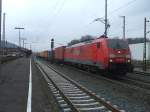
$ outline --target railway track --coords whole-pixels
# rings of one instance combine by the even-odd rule
[[[130,85],[131,85],[141,88],[142,88],[150,92],[150,83],[142,81],[135,79],[133,79],[129,77],[122,77],[118,79],[121,79],[121,81],[119,81]],[[118,81],[118,80],[117,79],[117,81]]]
[[[150,83],[147,81],[141,80],[134,78],[136,79],[128,77],[127,76],[114,78],[112,77],[110,78],[109,76],[109,78],[104,76],[100,76],[97,74],[92,74],[86,71],[79,69],[78,70],[85,73],[86,73],[91,76],[95,76],[94,77],[106,80],[112,83],[113,83],[125,86],[133,89],[142,91],[148,94],[150,94]],[[134,74],[143,75],[147,77],[148,76],[149,78],[150,74],[150,73],[137,71],[134,71],[133,75]]]
[[[137,71],[132,72],[139,75],[150,76],[150,73],[147,72]]]
[[[136,79],[132,79],[125,77],[120,77],[116,79],[117,78],[112,78],[108,77],[110,78],[104,76],[100,76],[100,75],[94,73],[94,74],[87,71],[72,67],[71,67],[72,69],[77,70],[83,73],[92,77],[94,77],[100,79],[105,80],[109,82],[114,84],[124,86],[122,87],[133,89],[131,90],[139,91],[145,94],[146,95],[150,95],[150,83],[146,82],[142,82],[142,81]]]
[[[64,112],[102,112],[124,112],[124,110],[119,110],[117,106],[116,105],[112,105],[109,101],[107,101],[103,98],[102,98],[91,91],[87,89],[78,83],[68,77],[62,73],[61,73],[53,68],[52,66],[43,64],[39,62],[36,62],[36,64],[39,69],[48,83],[49,86],[57,101],[61,108]]]
[[[147,72],[135,71],[134,72],[129,74],[129,75],[124,76],[126,77],[122,77],[123,80],[128,81],[128,82],[140,87],[145,89],[150,90],[150,73]]]

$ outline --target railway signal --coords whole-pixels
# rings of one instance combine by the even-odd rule
[[[53,51],[54,45],[54,39],[52,37],[51,42],[51,48]]]
[[[54,39],[52,37],[51,42],[51,54],[52,52],[51,57],[51,61],[53,64],[54,54],[54,49],[53,51],[54,47]]]

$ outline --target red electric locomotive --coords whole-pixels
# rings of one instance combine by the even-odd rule
[[[63,56],[63,61],[68,62],[79,65],[80,66],[86,67],[90,69],[99,69],[105,71],[109,71],[113,72],[117,71],[117,73],[126,74],[126,72],[131,71],[132,67],[131,62],[131,55],[129,47],[127,41],[126,41],[122,39],[111,39],[104,37],[106,36],[102,36],[96,39],[80,43],[74,45],[61,48],[62,51],[60,51],[58,52],[64,53]],[[55,55],[57,55],[57,51],[58,49],[59,48],[55,49]]]

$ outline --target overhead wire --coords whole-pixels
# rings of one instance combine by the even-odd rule
[[[132,0],[123,5],[118,8],[117,8],[110,12],[108,12],[108,16],[109,16],[115,13],[118,11],[119,11],[124,8],[125,8],[133,3],[137,1],[138,0]],[[106,16],[101,17],[104,18]],[[109,4],[110,4],[110,3],[109,2]],[[109,18],[110,18],[111,17],[109,17]]]
[[[137,1],[139,0],[132,0],[123,5],[118,8],[117,8],[110,12],[108,12],[109,20],[111,18],[112,20],[112,16],[110,18],[110,15],[114,15],[113,14],[121,10],[122,9],[126,8],[127,7]],[[127,30],[129,31],[126,32],[133,32],[135,30],[132,29],[132,31]],[[112,23],[111,22],[111,24],[112,24]]]
[[[123,5],[118,8],[114,9],[113,11],[109,12],[110,14],[108,15],[111,15],[117,12],[117,11],[121,11],[119,10],[125,8],[128,6],[137,1],[138,0],[132,0],[127,3]]]
[[[110,12],[108,12],[109,14],[109,16],[117,12],[118,11],[119,11],[124,8],[125,8],[133,3],[137,1],[138,0],[132,0],[123,5],[118,8],[117,8]],[[50,24],[51,28],[54,23],[55,23],[54,18],[55,20],[56,16],[58,16],[58,15],[63,8],[67,0],[63,0],[63,3],[62,1],[58,9],[56,9],[58,11],[54,11],[57,13],[55,13],[53,18],[52,19],[51,26]],[[59,1],[60,0],[58,0],[56,4],[56,8],[58,7]]]
[[[67,1],[67,0],[63,0],[63,2],[60,3],[60,0],[57,1],[55,6],[56,11],[54,11],[54,14],[51,20],[51,18],[50,27],[52,27],[54,25],[56,19],[59,13],[60,13]],[[58,7],[59,4],[60,3],[60,6]],[[58,7],[58,8],[57,7]]]
[[[60,6],[58,10],[57,9],[57,14],[61,13],[60,12],[63,8],[67,0],[63,0],[63,1]]]

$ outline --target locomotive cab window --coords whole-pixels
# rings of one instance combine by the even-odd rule
[[[100,42],[97,43],[97,48],[100,48]]]
[[[108,47],[114,49],[128,49],[128,44],[125,40],[119,39],[108,39]]]

